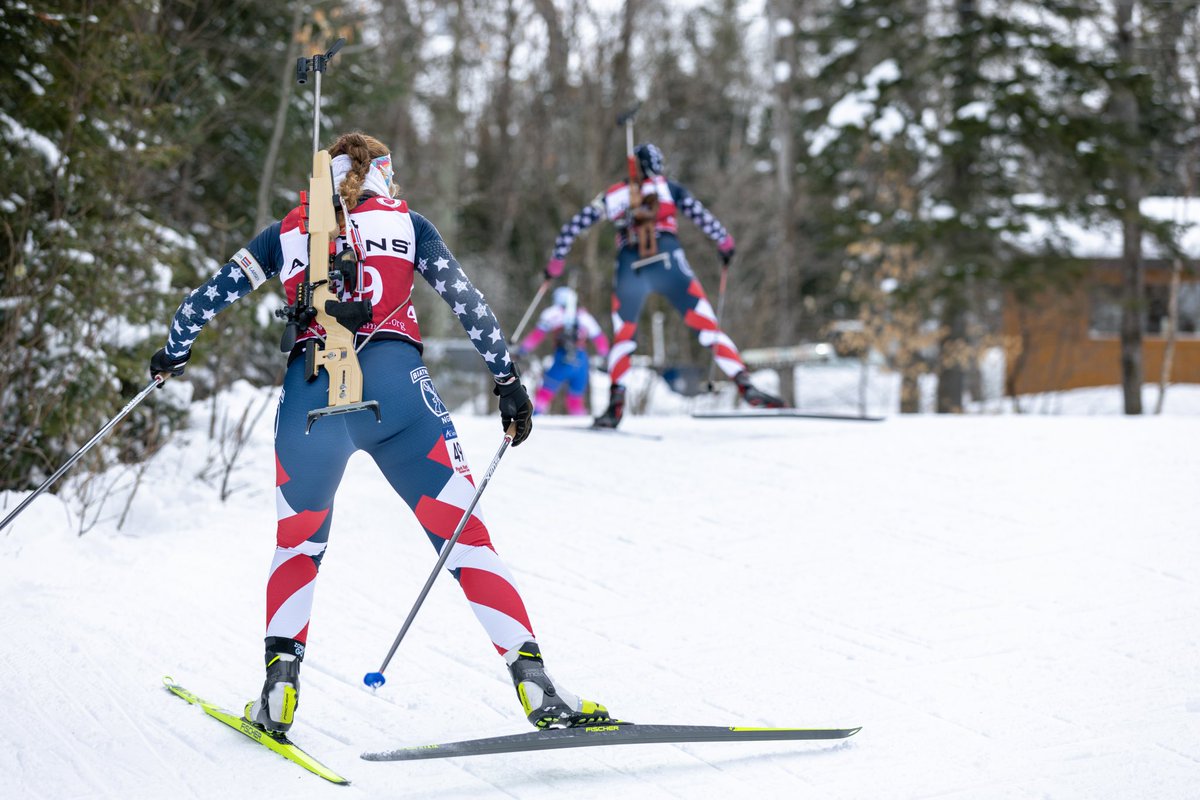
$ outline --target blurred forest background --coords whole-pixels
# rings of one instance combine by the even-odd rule
[[[1003,303],[1072,287],[1082,272],[1054,236],[1027,237],[1034,221],[1118,222],[1124,235],[1120,356],[1128,413],[1140,413],[1143,259],[1143,232],[1175,249],[1180,231],[1139,215],[1141,197],[1191,195],[1200,169],[1200,2],[1152,0],[691,0],[355,0],[289,4],[225,0],[9,0],[0,7],[0,45],[8,58],[0,83],[0,490],[34,487],[147,383],[147,363],[181,297],[296,201],[311,162],[312,86],[295,85],[295,59],[326,50],[339,35],[349,41],[323,80],[323,140],[360,128],[390,144],[404,198],[433,221],[510,333],[535,293],[559,226],[623,173],[624,139],[615,116],[641,99],[635,137],[663,148],[669,176],[683,183],[724,222],[739,242],[723,322],[742,348],[836,339],[849,353],[872,349],[903,377],[905,410],[914,410],[917,378],[936,374],[938,411],[960,412],[972,366],[986,348],[1018,349],[997,324]],[[268,384],[281,375],[277,284],[232,307],[200,337],[187,375],[201,398],[240,378]],[[598,226],[577,243],[568,261],[569,279],[598,318],[607,320],[613,256],[611,230]],[[135,460],[154,448],[182,411],[159,401],[137,410],[108,458]],[[681,236],[702,281],[715,297],[719,262],[712,243],[684,221]],[[426,337],[463,335],[434,294],[417,291]],[[673,359],[705,362],[689,331],[671,321],[667,343]]]

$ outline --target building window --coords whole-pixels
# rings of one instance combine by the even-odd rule
[[[1114,285],[1098,285],[1091,288],[1089,294],[1089,334],[1095,336],[1114,336],[1120,333],[1122,305],[1121,298],[1121,287]],[[1169,286],[1165,284],[1152,284],[1145,287],[1145,301],[1142,331],[1149,336],[1164,336],[1166,332],[1169,296]],[[1185,281],[1180,284],[1179,301],[1178,334],[1182,336],[1197,336],[1200,332],[1200,281]]]

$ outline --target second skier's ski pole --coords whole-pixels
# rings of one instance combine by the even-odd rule
[[[504,453],[513,440],[516,432],[515,424],[507,430],[503,441],[480,482],[455,531],[442,548],[438,559],[432,571],[378,671],[369,673],[364,676],[364,683],[373,689],[383,685],[386,679],[383,674],[411,625],[438,575],[444,566],[465,527],[470,519],[472,513]]]
[[[546,278],[542,283],[535,296],[519,323],[510,341],[516,345],[519,345],[521,334],[529,320],[548,288],[551,282],[551,278]]]
[[[0,522],[0,531],[14,519],[35,499],[39,496],[56,481],[87,452],[93,447],[122,419],[138,405],[157,387],[165,380],[159,376],[155,376],[149,384],[140,392],[115,416],[111,419],[82,447],[73,454],[62,466]]]
[[[721,269],[715,322],[717,327],[714,336],[719,337],[721,320],[723,315],[723,309],[726,293],[727,279],[729,268],[728,263],[724,263]],[[709,372],[707,386],[710,393],[714,391],[714,379],[716,363],[718,341],[715,337],[712,348],[713,356]]]

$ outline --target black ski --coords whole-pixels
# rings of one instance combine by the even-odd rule
[[[577,432],[590,432],[616,436],[621,436],[656,441],[662,441],[663,435],[647,433],[619,428],[612,428],[593,425],[588,426],[574,425],[559,425],[540,423],[538,430],[551,430]]]
[[[657,434],[652,434],[594,425],[586,428],[572,429],[575,430],[581,430],[594,432],[611,435],[617,435],[656,441],[661,441],[663,437]]]
[[[861,727],[828,729],[800,728],[767,728],[650,724],[644,725],[625,722],[614,722],[610,724],[542,731],[488,738],[405,747],[389,751],[363,753],[361,758],[371,761],[399,761],[497,754],[504,753],[624,744],[750,741],[811,740],[843,739],[858,732]]]
[[[742,419],[765,418],[800,418],[834,420],[876,422],[884,421],[885,417],[817,412],[806,412],[795,409],[784,408],[782,409],[754,409],[692,412],[691,417],[699,419]]]

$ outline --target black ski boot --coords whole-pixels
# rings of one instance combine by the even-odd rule
[[[536,642],[529,642],[511,651],[505,657],[519,698],[529,721],[537,728],[572,727],[604,723],[610,721],[611,717],[604,706],[574,695],[555,682],[545,670],[539,647]]]
[[[299,682],[298,677],[301,661],[295,655],[266,652],[266,679],[260,696],[257,700],[247,703],[244,713],[246,719],[261,726],[273,735],[280,736],[286,733],[292,726],[299,696]]]
[[[625,402],[625,387],[619,384],[615,384],[611,387],[609,404],[604,413],[594,419],[592,427],[615,429],[622,419]]]
[[[743,370],[734,377],[734,381],[743,400],[751,407],[773,409],[785,408],[787,406],[782,399],[756,388],[751,382],[749,373]]]

